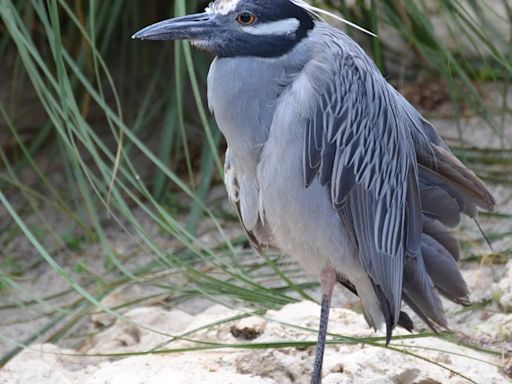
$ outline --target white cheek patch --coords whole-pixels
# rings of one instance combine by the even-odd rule
[[[243,30],[248,33],[254,35],[289,35],[295,33],[300,25],[300,21],[295,18],[291,18],[278,21],[264,23],[260,23],[253,26],[242,27]]]
[[[213,2],[206,8],[206,12],[211,13],[215,13],[221,15],[226,15],[234,11],[240,1],[241,0],[218,0],[214,2]]]

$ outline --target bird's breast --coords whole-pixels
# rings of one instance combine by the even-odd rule
[[[227,141],[229,146],[236,152],[241,152],[259,154],[262,147],[267,141],[279,91],[277,80],[279,76],[279,71],[265,64],[264,60],[253,58],[217,58],[212,64],[208,78],[208,102],[220,129]]]

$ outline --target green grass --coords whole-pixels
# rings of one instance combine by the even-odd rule
[[[231,212],[225,212],[223,202],[209,200],[211,190],[222,183],[222,139],[205,105],[205,80],[210,58],[191,49],[187,43],[168,44],[132,41],[130,37],[138,29],[161,18],[195,11],[196,3],[182,0],[153,2],[37,0],[0,0],[0,52],[2,56],[0,103],[0,204],[3,208],[0,237],[3,247],[0,263],[0,291],[4,297],[0,312],[18,308],[21,313],[46,319],[43,327],[9,342],[13,348],[0,359],[0,366],[11,358],[25,345],[44,341],[59,342],[73,336],[79,342],[88,336],[76,337],[75,323],[100,310],[124,321],[121,309],[147,302],[155,296],[137,297],[115,308],[107,308],[101,300],[122,286],[138,283],[158,290],[172,305],[198,295],[229,306],[245,306],[261,311],[310,297],[311,282],[294,283],[301,272],[270,257],[263,260],[241,249],[248,241],[225,228],[239,228]],[[483,55],[477,60],[462,49],[447,48],[439,38],[420,1],[384,0],[358,3],[350,9],[344,2],[336,8],[348,18],[377,33],[389,29],[399,32],[421,64],[421,70],[444,84],[456,106],[463,100],[474,114],[483,116],[491,134],[502,140],[502,152],[458,146],[455,151],[489,181],[510,185],[510,138],[505,137],[499,106],[491,107],[482,101],[477,85],[489,81],[498,82],[506,94],[512,76],[511,37],[503,35],[492,22],[496,16],[480,1],[440,0],[439,16],[455,39],[464,39]],[[61,290],[40,293],[26,288],[26,281],[46,269],[65,282]],[[357,35],[387,75],[387,41]],[[505,1],[507,15],[498,15],[512,28],[510,5]],[[275,345],[251,346],[246,348],[296,346],[288,341]],[[23,238],[24,252],[9,245]],[[138,265],[139,255],[150,255],[150,262]],[[131,247],[119,250],[121,236]],[[326,1],[322,4],[335,11],[334,2]],[[506,234],[488,234],[497,238]],[[98,252],[90,255],[91,246]],[[404,79],[392,78],[398,84]]]

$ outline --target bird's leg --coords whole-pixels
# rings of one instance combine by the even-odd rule
[[[321,306],[321,312],[317,346],[313,375],[311,380],[311,384],[320,384],[322,380],[322,372],[324,353],[326,342],[327,331],[330,307],[334,285],[336,281],[336,273],[333,267],[329,264],[323,268],[320,276],[321,280],[322,301]]]

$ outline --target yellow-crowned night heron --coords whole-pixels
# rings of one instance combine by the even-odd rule
[[[191,40],[194,45],[215,55],[208,77],[208,101],[229,148],[226,154],[225,179],[229,197],[236,206],[243,226],[256,250],[272,248],[295,257],[307,272],[320,279],[322,294],[321,320],[312,383],[320,383],[330,303],[334,284],[338,281],[360,297],[367,322],[377,330],[385,323],[388,344],[396,324],[411,330],[412,321],[401,309],[402,299],[431,328],[447,326],[439,294],[462,305],[469,304],[469,291],[458,269],[459,245],[448,229],[459,224],[461,212],[475,218],[478,206],[491,211],[496,203],[485,185],[453,155],[435,130],[382,76],[372,61],[358,45],[345,34],[320,20],[312,7],[300,0],[217,0],[203,13],[160,22],[137,33],[134,38],[156,40]]]

